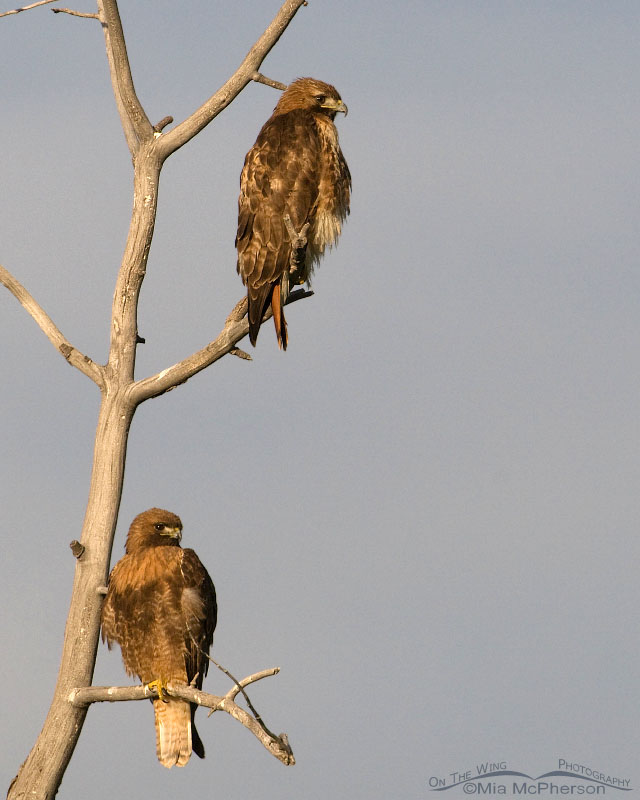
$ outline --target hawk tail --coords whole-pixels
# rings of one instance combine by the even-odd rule
[[[281,286],[279,282],[274,284],[268,284],[262,287],[254,294],[249,290],[248,295],[248,308],[249,336],[251,344],[255,347],[265,311],[270,304],[279,346],[283,350],[287,350],[288,338],[286,321],[284,316]]]
[[[284,314],[283,301],[280,282],[273,287],[271,302],[272,314],[277,338],[280,349],[286,350],[288,342],[287,324]]]
[[[192,750],[199,758],[204,759],[205,757],[205,749],[201,739],[195,726],[194,718],[197,705],[195,704],[191,704],[191,724],[192,746]]]
[[[249,289],[247,294],[248,298],[248,308],[249,336],[251,343],[255,348],[259,331],[265,311],[271,299],[272,286],[268,284],[256,290]]]
[[[182,767],[188,762],[192,751],[192,714],[190,704],[184,701],[171,698],[153,700],[155,715],[156,741],[157,758],[163,766],[170,768],[175,765]],[[196,734],[200,746],[203,750],[201,741]]]

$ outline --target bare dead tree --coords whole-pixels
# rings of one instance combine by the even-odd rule
[[[153,126],[136,95],[116,0],[97,0],[97,14],[85,14],[61,8],[55,11],[97,19],[102,26],[114,95],[134,168],[134,201],[129,231],[117,276],[112,309],[110,346],[107,364],[99,365],[72,345],[31,295],[7,270],[0,266],[0,281],[18,300],[65,359],[95,383],[101,392],[89,493],[80,542],[71,542],[76,566],[58,677],[52,702],[40,734],[9,789],[9,799],[44,800],[55,796],[78,740],[89,705],[96,700],[144,697],[144,687],[103,690],[91,686],[99,638],[100,614],[123,485],[128,433],[135,411],[141,403],[174,388],[229,353],[249,359],[236,345],[248,332],[245,297],[233,308],[217,338],[195,353],[151,376],[135,380],[136,347],[138,343],[137,308],[155,225],[160,171],[166,159],[189,141],[230,104],[250,81],[259,81],[282,89],[282,85],[261,75],[258,70],[305,0],[287,0],[230,78],[189,117],[164,134],[171,117]],[[275,672],[270,670],[239,682],[224,698],[214,697],[185,686],[173,686],[170,693],[230,713],[253,731],[273,754],[285,763],[294,763],[285,735],[276,736],[233,702],[243,685]],[[307,296],[311,293],[299,290],[291,294],[289,303]],[[17,13],[53,0],[44,0],[6,13]]]

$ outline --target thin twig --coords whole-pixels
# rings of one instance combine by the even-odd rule
[[[0,17],[3,17],[20,13],[24,11],[32,9],[36,7],[58,1],[59,0],[38,0],[38,2],[35,2],[29,5],[18,8],[5,12],[0,12]]]
[[[16,298],[35,321],[43,332],[54,346],[70,364],[78,369],[90,378],[102,389],[105,384],[104,369],[71,345],[44,310],[31,295],[5,268],[0,265],[0,281]]]
[[[270,733],[267,728],[260,714],[257,712],[244,688],[240,683],[230,672],[230,671],[216,661],[200,648],[199,648],[204,655],[221,671],[229,677],[234,682],[245,699],[250,710],[254,717],[266,732]]]
[[[269,78],[265,76],[260,72],[256,71],[252,76],[252,80],[282,91],[284,91],[287,87],[287,85],[278,81]]]
[[[174,117],[167,115],[158,122],[153,127],[154,132],[159,133],[168,125],[174,121]]]
[[[98,13],[89,13],[81,12],[66,8],[58,8],[56,9],[51,9],[53,13],[64,13],[69,15],[84,18],[100,19]]]
[[[272,741],[278,741],[293,761],[293,753],[289,745],[287,735],[283,733],[278,736],[269,729],[261,716],[254,707],[245,689],[248,678],[243,681],[239,681],[224,667],[217,662],[206,653],[201,650],[205,656],[223,672],[234,682],[235,686],[227,693],[226,698],[234,701],[238,693],[241,692],[253,716],[266,735]],[[274,673],[279,672],[279,668],[274,668]],[[209,716],[216,710],[212,709],[209,714]]]
[[[253,360],[251,355],[239,348],[235,347],[229,351],[229,355],[233,355],[243,360],[249,360],[249,361]]]
[[[208,662],[212,663],[229,678],[233,682],[244,697],[250,710],[254,717],[267,733],[270,733],[259,714],[251,702],[250,698],[241,684],[229,670],[210,656],[208,650],[202,648],[198,640],[193,634],[187,620],[187,629],[193,646]],[[195,674],[190,684],[195,687],[198,673]],[[210,716],[215,709],[211,709],[209,716]],[[280,668],[275,668],[278,672]]]

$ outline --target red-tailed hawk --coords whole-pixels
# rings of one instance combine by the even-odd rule
[[[212,642],[217,616],[216,594],[211,578],[193,550],[181,548],[182,524],[177,515],[154,507],[137,516],[131,524],[126,541],[126,553],[110,573],[108,590],[102,611],[102,637],[111,649],[114,641],[120,645],[125,668],[129,674],[138,676],[144,684],[154,684],[158,689],[161,698],[154,700],[157,757],[165,767],[184,766],[189,760],[192,751],[204,759],[204,748],[193,722],[196,705],[163,695],[163,687],[171,681],[189,684],[195,678],[195,686],[200,689],[208,668],[208,653]]]
[[[338,112],[348,112],[334,86],[309,78],[300,78],[288,86],[246,157],[240,180],[239,212],[236,245],[238,253],[237,270],[247,288],[250,342],[255,346],[264,313],[271,304],[278,343],[285,350],[287,346],[287,329],[283,311],[290,285],[308,282],[315,266],[327,247],[335,244],[341,232],[341,226],[349,211],[351,176],[339,145],[337,130],[333,121]],[[290,274],[291,238],[285,219],[287,214],[297,235],[308,222],[306,253],[299,268]]]

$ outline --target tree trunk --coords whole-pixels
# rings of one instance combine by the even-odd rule
[[[106,582],[123,481],[128,432],[135,408],[125,392],[107,392],[103,396],[96,435],[91,485],[81,541],[84,549],[77,559],[71,606],[66,624],[63,649],[56,689],[46,720],[33,748],[10,787],[8,799],[27,798],[31,800],[43,800],[54,797],[77,742],[88,708],[74,706],[68,699],[72,689],[91,685],[99,637],[100,613],[103,597],[99,590]]]

